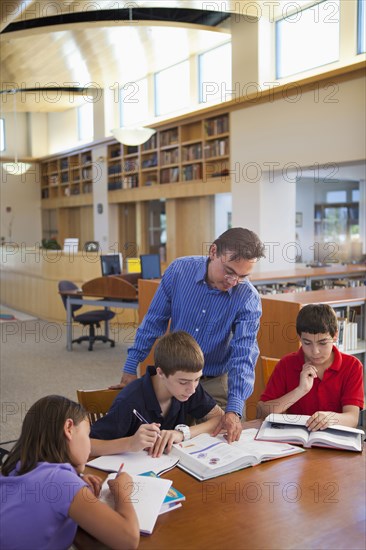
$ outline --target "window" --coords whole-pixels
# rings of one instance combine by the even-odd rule
[[[358,19],[358,39],[357,52],[358,54],[366,52],[366,5],[365,0],[358,0],[358,11],[357,15]]]
[[[183,109],[189,106],[190,102],[190,70],[189,61],[187,60],[163,70],[155,74],[155,115],[159,116]]]
[[[206,52],[200,55],[198,60],[199,64],[199,103],[205,103],[221,102],[231,99],[232,80],[231,46],[230,42]]]
[[[0,118],[0,151],[4,151],[5,149],[5,122],[3,118]]]
[[[79,141],[87,142],[92,141],[94,136],[93,121],[93,104],[91,100],[78,108],[78,137]]]
[[[148,80],[146,78],[133,82],[127,82],[120,90],[120,118],[121,126],[131,126],[147,119],[149,115],[148,102]]]
[[[326,0],[301,11],[289,12],[280,20],[276,24],[276,66],[277,78],[281,78],[337,61],[339,57],[339,39],[340,5],[339,0]],[[289,3],[289,8],[297,4]]]
[[[345,190],[338,190],[336,191],[328,191],[326,194],[326,202],[329,203],[343,203],[347,201],[347,191]]]
[[[359,240],[360,236],[359,221],[359,207],[358,203],[349,203],[341,205],[315,205],[315,238],[325,242],[330,242],[340,244],[345,244],[355,240]]]

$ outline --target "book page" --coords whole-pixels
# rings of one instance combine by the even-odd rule
[[[273,441],[280,442],[296,443],[305,445],[308,439],[309,433],[307,428],[305,427],[280,423],[270,422],[264,421],[257,434],[257,440]]]
[[[131,500],[135,509],[139,521],[140,531],[147,534],[151,534],[155,525],[157,518],[161,511],[162,505],[172,483],[172,481],[166,479],[132,475],[133,489],[131,496]],[[100,500],[114,509],[114,499],[108,485],[108,480],[116,478],[114,473],[109,475],[102,485]]]
[[[247,430],[243,430],[239,442],[236,442],[237,446],[247,453],[257,457],[260,461],[273,458],[283,457],[294,454],[305,452],[297,447],[286,443],[280,442],[262,441],[255,439],[257,433],[257,429],[249,429]]]
[[[153,458],[145,451],[138,452],[131,452],[112,455],[107,455],[99,457],[88,462],[87,465],[93,467],[101,469],[101,470],[118,472],[121,463],[124,463],[124,471],[125,471],[131,474],[139,474],[148,471],[152,471],[158,475],[173,468],[178,462],[178,458],[168,455],[163,455],[160,457]]]
[[[223,436],[212,437],[208,434],[201,434],[191,439],[172,445],[178,452],[178,456],[182,454],[196,461],[206,469],[213,470],[222,468],[245,456],[252,457],[251,453],[239,448],[235,442],[230,445],[227,443]],[[184,458],[181,459],[184,463]]]
[[[362,441],[361,434],[344,431],[338,431],[335,429],[328,428],[327,430],[321,431],[317,431],[310,433],[309,437],[308,446],[314,445],[334,447],[347,450],[362,451]]]

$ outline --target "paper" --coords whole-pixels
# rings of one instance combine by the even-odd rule
[[[145,451],[141,451],[139,452],[131,452],[112,455],[101,456],[88,462],[87,465],[93,467],[106,471],[117,472],[121,464],[124,463],[124,471],[125,471],[131,474],[140,474],[148,471],[152,471],[158,475],[173,468],[179,462],[179,458],[164,454],[160,457],[153,458]]]
[[[138,519],[141,533],[152,534],[157,518],[161,511],[162,505],[173,481],[165,479],[133,475],[132,474],[133,490],[130,497],[136,512]],[[114,473],[109,475],[102,485],[100,500],[106,503],[114,509],[114,499],[108,485],[108,479],[115,479],[116,475]]]

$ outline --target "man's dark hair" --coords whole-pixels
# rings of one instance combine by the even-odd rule
[[[325,334],[329,333],[332,338],[334,337],[338,330],[336,313],[328,304],[309,304],[300,309],[296,321],[296,330],[299,337],[304,332],[311,334]]]
[[[265,256],[264,251],[265,246],[254,232],[244,228],[239,227],[237,228],[232,228],[226,231],[215,240],[213,244],[217,246],[217,257],[228,252],[232,252],[230,259],[230,261],[239,260],[241,259],[250,260],[258,259]]]

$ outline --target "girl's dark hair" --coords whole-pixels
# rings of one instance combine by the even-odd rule
[[[64,434],[64,426],[67,419],[72,419],[76,426],[86,418],[87,414],[81,405],[64,397],[56,395],[50,395],[40,399],[31,406],[24,419],[20,437],[3,464],[1,473],[6,477],[15,468],[18,461],[20,462],[19,476],[34,469],[38,462],[63,463],[70,462],[67,440]]]
[[[220,256],[228,251],[232,253],[230,260],[233,261],[241,259],[250,260],[259,259],[266,256],[264,255],[265,246],[254,232],[248,229],[239,227],[237,228],[231,228],[218,237],[214,242],[217,248],[217,256]]]
[[[337,323],[337,319],[334,309],[327,304],[309,304],[300,309],[296,321],[296,330],[299,337],[304,332],[311,334],[324,334],[329,333],[332,338],[334,337],[338,330]]]
[[[156,367],[160,367],[166,376],[173,375],[176,371],[193,372],[198,372],[203,369],[204,363],[204,355],[198,343],[191,335],[184,331],[177,331],[166,334],[157,341],[154,352],[154,361]]]

